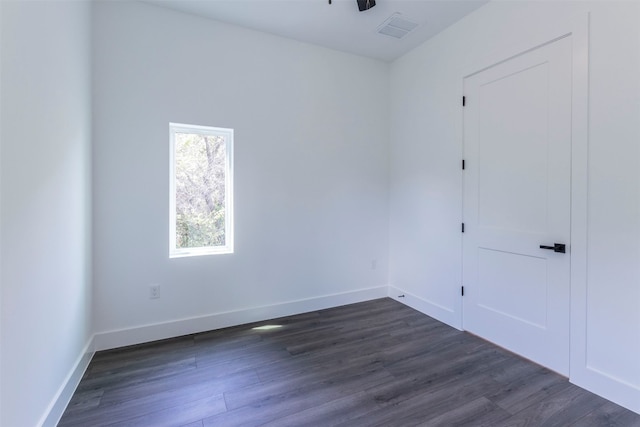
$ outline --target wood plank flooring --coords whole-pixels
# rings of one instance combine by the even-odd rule
[[[563,377],[467,333],[458,331],[393,300],[387,298],[236,327],[96,353],[58,426],[143,426],[147,427],[176,426],[190,427],[233,426],[479,426],[504,427],[527,426],[609,426],[640,427],[640,416],[571,384]],[[280,325],[273,329],[252,329],[263,325]]]

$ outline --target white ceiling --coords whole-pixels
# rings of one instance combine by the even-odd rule
[[[357,54],[386,61],[394,60],[457,21],[467,14],[485,4],[489,0],[376,0],[376,6],[367,11],[359,12],[356,0],[333,0],[331,5],[325,0],[144,0],[148,3],[237,25],[346,52]],[[388,18],[398,11],[403,17],[420,25],[401,40],[376,33],[377,28]]]

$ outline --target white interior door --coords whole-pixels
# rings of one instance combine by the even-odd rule
[[[463,215],[465,227],[463,237],[463,327],[469,331],[565,375],[569,374],[570,268],[570,164],[571,130],[571,37],[566,37],[495,65],[464,79],[465,106],[464,111],[464,152],[465,157]],[[566,254],[540,246],[554,247],[555,243],[566,244]]]

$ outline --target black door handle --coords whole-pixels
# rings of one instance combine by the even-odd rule
[[[566,253],[566,245],[564,244],[558,243],[554,243],[554,246],[539,245],[541,249],[544,249],[553,250],[554,252],[561,253]]]

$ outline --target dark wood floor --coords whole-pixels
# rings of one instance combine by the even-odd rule
[[[640,416],[571,384],[564,378],[467,333],[458,331],[390,299],[372,301],[248,325],[97,353],[58,426],[199,426],[443,426],[640,426]],[[268,324],[281,325],[276,329],[258,330],[252,328]]]

